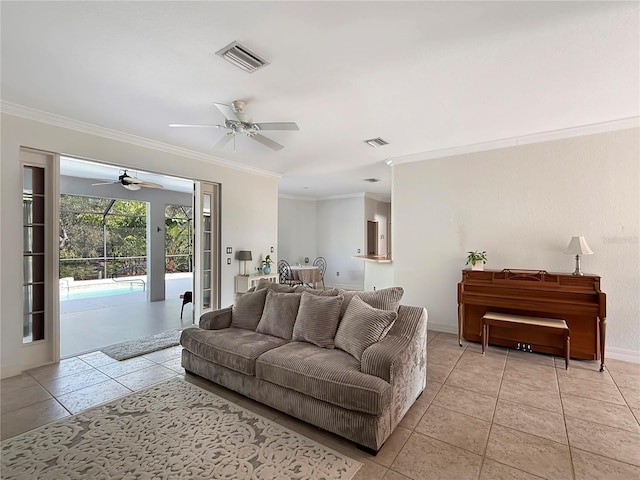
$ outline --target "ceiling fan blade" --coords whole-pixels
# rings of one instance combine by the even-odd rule
[[[215,144],[213,148],[216,149],[222,149],[232,138],[235,134],[231,132],[226,134]]]
[[[150,182],[145,182],[143,181],[136,184],[142,187],[151,188],[163,189],[162,188],[164,187],[161,185],[156,183]]]
[[[220,128],[224,126],[220,125],[200,124],[199,124],[169,124],[169,127],[176,128]]]
[[[295,122],[269,122],[265,123],[256,123],[260,130],[299,130],[299,128]]]
[[[284,146],[260,134],[254,134],[256,135],[252,135],[248,138],[251,138],[274,150],[280,150],[284,148]]]
[[[214,104],[220,111],[225,117],[226,119],[240,122],[242,121],[230,106],[224,104],[214,103]]]
[[[95,183],[90,184],[93,186],[104,185],[108,185],[120,183],[119,181],[101,181],[103,182]]]

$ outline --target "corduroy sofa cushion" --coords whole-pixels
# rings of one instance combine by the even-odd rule
[[[396,311],[392,311],[377,309],[364,302],[359,296],[355,296],[351,301],[341,321],[337,332],[334,341],[336,347],[353,355],[359,362],[365,349],[377,342],[390,330],[397,317]]]
[[[256,328],[261,318],[264,307],[267,291],[268,290],[262,289],[250,293],[246,293],[240,296],[232,308],[231,326],[234,327],[255,331]]]
[[[299,310],[302,294],[298,293],[279,293],[270,289],[267,294],[263,312],[259,323],[256,329],[257,332],[271,335],[290,340],[294,330],[294,325]]]
[[[403,287],[391,287],[374,291],[347,291],[343,292],[344,299],[341,311],[341,319],[343,316],[347,309],[352,298],[357,296],[365,302],[375,308],[383,310],[397,311],[404,292]]]
[[[299,286],[295,288],[296,293],[305,292],[320,296],[336,296],[343,292],[343,289],[333,288],[324,290],[320,289],[316,289],[306,286]]]
[[[293,340],[308,342],[323,348],[334,348],[334,338],[338,326],[340,310],[343,299],[343,296],[320,296],[305,292],[303,292],[293,331]]]
[[[295,287],[270,281],[266,279],[260,279],[257,284],[255,288],[256,291],[260,290],[265,289],[273,290],[280,293],[290,293],[295,291]]]
[[[208,330],[197,328],[188,328],[182,331],[180,342],[183,348],[200,357],[246,375],[255,375],[256,369],[256,359],[262,354],[270,350],[286,344],[287,340],[273,336],[267,335],[244,329],[231,327],[226,329],[216,330]]]
[[[390,384],[380,378],[362,373],[359,362],[350,354],[335,349],[329,350],[304,342],[291,342],[261,355],[256,362],[256,377],[315,398],[347,409],[374,415],[379,415],[392,400],[392,389]]]

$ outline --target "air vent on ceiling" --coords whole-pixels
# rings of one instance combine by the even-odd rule
[[[367,140],[364,140],[366,141],[364,142],[373,147],[378,147],[390,144],[385,140],[379,137],[376,138],[371,139]]]
[[[269,64],[269,63],[236,41],[235,41],[215,53],[234,65],[249,73],[251,73]]]
[[[380,179],[371,177],[373,178],[367,178],[363,180],[370,183],[376,183],[380,181]]]

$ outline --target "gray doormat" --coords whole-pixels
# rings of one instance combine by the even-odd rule
[[[142,355],[173,346],[178,345],[182,329],[176,329],[145,337],[105,347],[101,351],[115,360],[123,360]]]

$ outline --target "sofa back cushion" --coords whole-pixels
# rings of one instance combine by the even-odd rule
[[[306,286],[299,286],[294,290],[297,292],[305,292],[316,295],[321,296],[337,296],[344,292],[342,289],[334,288],[328,289],[322,290],[324,289],[316,289]]]
[[[366,303],[357,296],[353,297],[341,321],[334,340],[335,346],[340,349],[349,353],[357,359],[360,360],[365,349],[377,342],[386,335],[397,318],[397,312],[395,311],[377,309]]]
[[[277,292],[284,293],[289,293],[294,292],[295,288],[291,286],[282,284],[275,282],[270,281],[263,278],[258,281],[258,283],[255,288],[255,290],[268,289],[273,290]]]
[[[263,333],[290,340],[292,336],[302,294],[300,293],[279,293],[273,290],[267,289],[267,294],[263,312],[256,329],[257,333]]]
[[[403,287],[391,287],[373,291],[347,291],[343,292],[344,300],[341,311],[341,318],[343,317],[352,299],[357,296],[366,303],[377,309],[386,310],[397,311],[404,292]]]
[[[338,325],[340,311],[343,299],[342,295],[336,296],[320,296],[305,292],[303,292],[297,317],[294,325],[293,336],[293,341],[302,341],[311,343],[323,348],[334,348],[334,338]]]
[[[233,306],[232,311],[231,326],[251,330],[255,330],[261,318],[265,302],[267,290],[263,289],[241,295]]]

